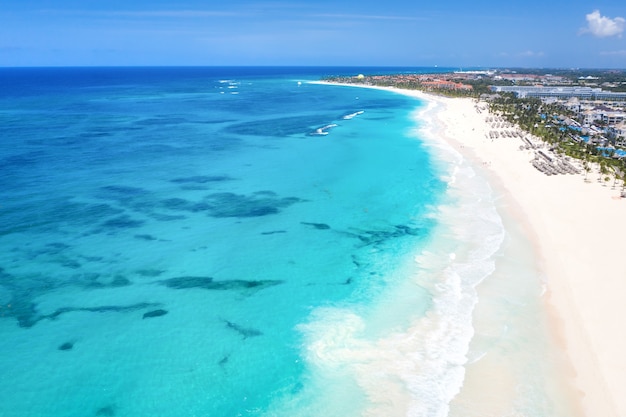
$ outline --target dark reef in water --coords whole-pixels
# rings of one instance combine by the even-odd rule
[[[163,316],[169,313],[167,312],[169,311],[162,309],[158,309],[154,310],[144,313],[142,318],[144,319],[147,318],[151,318]]]
[[[121,229],[124,228],[134,228],[142,226],[145,222],[141,220],[132,219],[129,215],[123,215],[111,219],[107,221],[105,221],[102,225],[107,228]]]
[[[134,237],[141,240],[152,241],[158,240],[159,239],[149,234],[136,234],[138,235],[134,235]]]
[[[149,216],[154,219],[158,221],[170,221],[183,220],[187,218],[186,216],[180,215],[170,215],[158,213],[148,213]]]
[[[419,228],[411,227],[404,225],[395,225],[394,227],[398,230],[408,235],[418,236],[422,233],[421,232]]]
[[[74,269],[79,269],[81,268],[81,264],[77,261],[72,259],[66,258],[61,258],[58,263],[67,268]]]
[[[112,405],[107,405],[96,410],[95,416],[98,417],[110,417],[115,416],[115,407]]]
[[[144,269],[140,270],[137,270],[136,273],[141,276],[146,277],[155,277],[159,276],[165,272],[165,270],[151,269]]]
[[[211,290],[257,290],[280,284],[284,281],[277,280],[254,280],[250,281],[246,280],[226,280],[216,281],[211,277],[183,276],[160,281],[161,284],[174,289],[186,289],[197,288]]]
[[[13,298],[10,304],[11,308],[6,310],[7,315],[3,313],[3,316],[12,316],[17,320],[19,327],[25,328],[29,328],[35,325],[41,318],[37,316],[36,307],[37,306],[28,299],[22,300]]]
[[[111,206],[107,204],[99,204],[76,202],[70,197],[50,198],[44,206],[39,203],[25,203],[3,209],[4,220],[0,225],[0,235],[27,231],[31,232],[36,231],[57,231],[62,226],[69,224],[83,226],[97,224],[109,217],[122,214],[123,210]],[[39,213],[37,217],[31,216],[33,212]],[[58,250],[59,248],[50,247],[51,250]]]
[[[107,232],[107,229],[115,231],[139,227],[145,224],[145,220],[134,218],[135,214],[160,221],[180,220],[187,218],[180,213],[203,213],[209,216],[218,218],[231,217],[242,218],[266,216],[279,213],[284,209],[296,203],[305,201],[296,197],[280,197],[275,192],[266,190],[259,191],[248,194],[239,194],[228,192],[222,192],[210,194],[199,200],[190,200],[179,197],[160,199],[153,193],[142,188],[122,185],[109,185],[98,189],[96,197],[114,202],[119,208],[107,210],[107,216],[101,215],[96,223],[102,226],[93,232],[98,233]],[[230,181],[234,178],[224,176],[195,176],[175,178],[169,181],[186,186],[192,185],[196,186],[218,182]],[[146,237],[150,235],[135,235],[139,238]]]
[[[203,202],[194,202],[180,198],[168,198],[160,201],[160,207],[170,210],[186,211],[191,212],[200,212],[209,210],[212,207],[208,204]]]
[[[230,358],[230,354],[225,354],[218,363],[218,365],[222,367],[226,365],[228,362]]]
[[[58,347],[58,350],[66,351],[71,350],[73,349],[74,343],[75,342],[65,342]]]
[[[208,277],[183,276],[160,281],[160,283],[170,288],[179,289],[200,288],[213,289],[208,286],[213,286],[213,277]]]
[[[12,275],[0,268],[0,289],[3,296],[7,301],[0,305],[0,317],[14,317],[21,328],[30,328],[43,319],[54,319],[62,314],[73,311],[90,311],[94,312],[109,311],[124,311],[155,306],[159,304],[142,303],[131,306],[110,306],[90,308],[79,308],[71,307],[59,309],[52,314],[42,315],[37,310],[37,305],[34,301],[43,294],[63,286],[72,285],[87,290],[110,288],[117,288],[131,285],[131,281],[121,275],[105,275],[97,273],[76,273],[66,277],[65,280],[60,280],[56,277],[43,274],[37,275]]]
[[[421,229],[404,225],[396,225],[384,230],[361,230],[346,232],[344,234],[358,239],[362,242],[364,246],[377,245],[381,244],[390,239],[408,236],[421,236]]]
[[[126,186],[114,185],[106,186],[99,188],[103,193],[100,194],[100,196],[105,197],[112,197],[117,199],[131,197],[148,194],[147,190],[137,187]]]
[[[226,327],[231,329],[242,335],[244,339],[251,337],[255,337],[263,335],[263,333],[257,329],[245,327],[232,322],[227,320],[224,320]]]
[[[186,183],[203,184],[212,182],[216,182],[229,181],[234,179],[228,176],[222,175],[224,176],[195,176],[187,177],[172,179],[171,182],[175,183],[179,183],[188,184]]]
[[[45,245],[43,249],[39,250],[41,254],[55,255],[60,253],[70,248],[71,248],[71,246],[67,244],[60,242],[53,242],[55,243],[50,243]]]
[[[75,312],[94,312],[98,313],[115,312],[131,312],[151,307],[155,307],[161,305],[158,303],[139,303],[126,306],[109,306],[87,307],[66,307],[58,309],[55,312],[48,315],[42,315],[40,319],[57,319],[61,315],[66,313]]]
[[[93,275],[93,278],[83,283],[82,286],[87,289],[117,288],[127,286],[132,284],[130,280],[123,276],[119,275],[111,276],[102,278],[99,274],[84,274],[87,275]]]
[[[196,184],[190,183],[192,184],[182,185],[180,187],[181,190],[190,191],[206,191],[211,189],[210,187],[205,185],[200,184]]]
[[[5,316],[11,316],[17,319],[19,327],[28,328],[32,327],[42,320],[46,319],[53,320],[57,319],[64,314],[74,312],[92,312],[96,313],[117,312],[123,313],[126,312],[131,312],[148,308],[160,307],[160,303],[140,303],[124,306],[109,306],[87,307],[66,307],[60,308],[50,314],[46,314],[42,315],[37,313],[36,308],[36,304],[30,301],[31,297],[24,297],[20,298],[14,298],[11,302],[11,308],[6,310],[10,313]]]
[[[213,217],[256,217],[279,213],[282,209],[304,200],[294,197],[287,197],[281,198],[271,191],[260,191],[249,195],[243,195],[231,193],[214,193],[204,198],[210,205],[209,215]]]
[[[332,228],[329,225],[322,223],[300,222],[304,225],[310,226],[318,230],[328,230]]]
[[[42,291],[37,291],[30,288],[39,285],[45,288],[53,288],[53,283],[45,281],[41,282],[32,282],[29,278],[23,277],[18,277],[4,271],[4,269],[0,268],[0,288],[9,302],[3,302],[0,306],[0,317],[12,317],[16,319],[20,327],[30,327],[36,323],[36,306],[33,300]]]
[[[182,117],[160,116],[162,117],[157,117],[140,120],[135,122],[136,125],[142,126],[165,125],[173,125],[185,123],[191,123],[188,119]]]
[[[122,207],[129,210],[140,213],[150,213],[154,206],[154,202],[155,198],[151,192],[142,188],[120,185],[112,185],[99,188],[95,196],[100,199],[109,200]],[[120,217],[129,217],[126,213]],[[122,224],[122,227],[129,227]]]
[[[227,192],[210,194],[200,201],[192,201],[181,198],[170,198],[161,200],[156,203],[156,208],[174,211],[181,211],[195,213],[203,212],[210,216],[219,218],[224,217],[256,217],[279,213],[281,209],[286,208],[293,204],[304,201],[295,197],[279,198],[272,192],[263,191],[248,195],[243,195]]]

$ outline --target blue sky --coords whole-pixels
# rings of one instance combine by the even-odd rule
[[[534,0],[520,2],[444,0],[426,2],[419,0],[305,0],[282,1],[201,0],[1,0],[0,5],[0,66],[147,65],[313,65],[491,67],[545,67],[626,68],[626,2],[613,0],[584,1]]]

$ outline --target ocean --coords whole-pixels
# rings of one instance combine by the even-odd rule
[[[473,415],[453,402],[464,386],[466,367],[506,341],[511,350],[501,356],[531,355],[523,363],[545,360],[543,327],[530,326],[503,338],[475,337],[477,326],[472,314],[479,300],[479,286],[493,276],[510,239],[492,189],[461,156],[427,134],[428,124],[420,115],[427,105],[417,99],[387,91],[311,83],[324,76],[435,70],[395,68],[8,68],[0,69],[0,270],[0,417],[168,416],[434,416]],[[542,281],[531,260],[508,277],[506,303],[498,305],[502,291],[491,297],[497,330],[527,318],[542,323],[538,299]],[[518,396],[507,404],[509,415],[555,415],[549,396],[535,387],[549,371],[549,365],[516,370]],[[520,311],[510,307],[536,303]]]

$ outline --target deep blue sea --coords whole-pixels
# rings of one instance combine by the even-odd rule
[[[239,416],[278,417],[461,417],[498,409],[499,415],[562,416],[542,384],[552,383],[539,299],[540,283],[528,244],[503,224],[492,188],[467,161],[438,138],[437,121],[424,116],[432,104],[391,91],[314,83],[324,76],[435,71],[428,68],[206,68],[0,68],[0,417],[235,417]],[[472,319],[482,281],[483,290],[477,323]]]

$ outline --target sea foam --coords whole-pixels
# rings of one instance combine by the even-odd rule
[[[448,415],[450,402],[462,388],[469,345],[473,335],[472,313],[477,300],[476,286],[495,270],[494,254],[501,248],[504,237],[504,228],[494,203],[491,189],[455,151],[442,143],[433,141],[429,144],[441,162],[441,175],[448,183],[447,200],[431,213],[438,223],[432,238],[409,266],[400,271],[406,277],[394,287],[385,289],[370,306],[321,307],[314,309],[308,322],[299,326],[304,338],[303,353],[311,385],[282,405],[275,414],[305,416],[324,415],[443,417]],[[411,295],[425,291],[430,301],[425,312],[416,307],[416,303],[409,302]],[[381,332],[381,316],[386,321]]]

